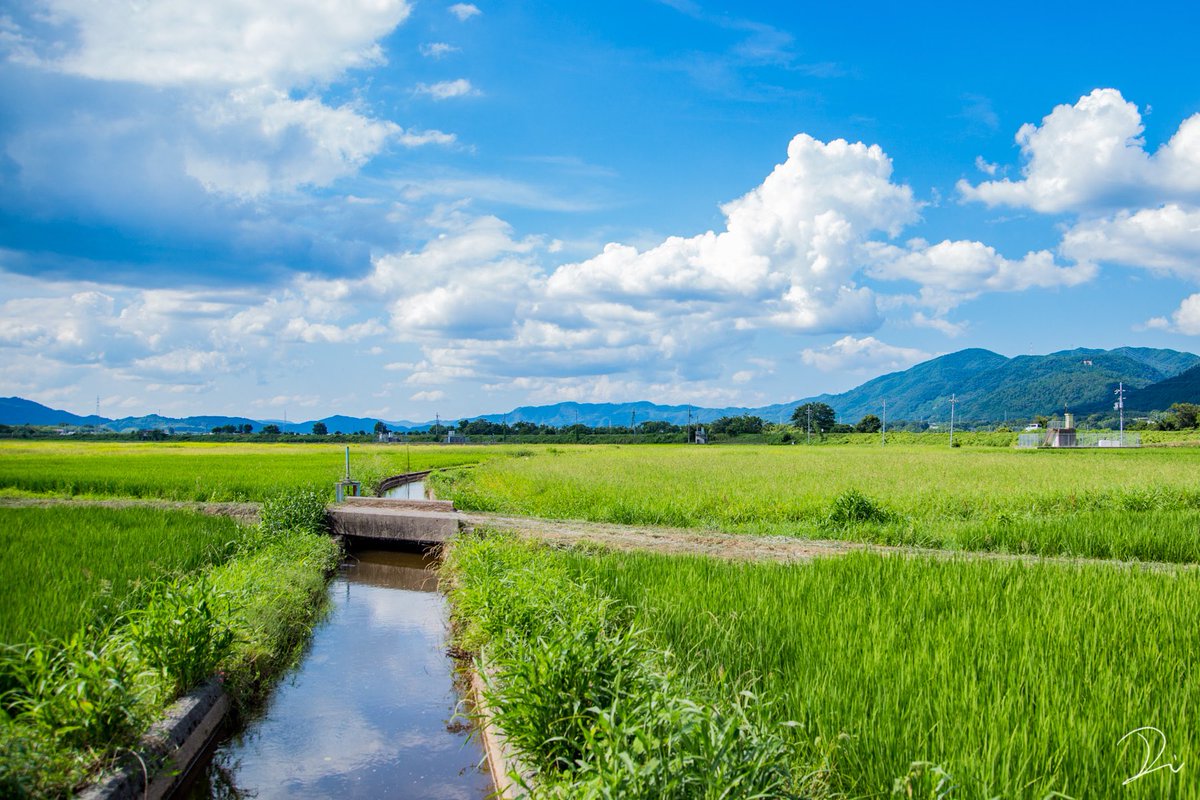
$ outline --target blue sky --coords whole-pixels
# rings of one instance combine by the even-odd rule
[[[1084,346],[1200,347],[1200,58],[1191,40],[1200,12],[1188,5],[1063,4],[1031,14],[950,4],[807,4],[620,1],[603,4],[282,0],[274,2],[152,0],[140,4],[18,0],[0,11],[0,390],[85,414],[99,401],[104,415],[218,413],[299,419],[342,413],[397,419],[447,418],[562,400],[759,405],[848,388],[870,377],[968,346],[1011,355]]]

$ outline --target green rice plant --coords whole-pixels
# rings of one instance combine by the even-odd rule
[[[756,693],[773,701],[765,710],[778,723],[794,721],[790,736],[801,765],[824,764],[827,791],[846,797],[884,796],[898,788],[904,797],[949,797],[1026,798],[1068,797],[1200,798],[1200,775],[1164,769],[1142,775],[1141,747],[1121,743],[1122,736],[1142,726],[1154,726],[1167,743],[1162,762],[1178,766],[1200,757],[1200,734],[1193,715],[1200,702],[1200,682],[1195,681],[1200,647],[1200,574],[1192,570],[1154,571],[1103,566],[903,557],[861,553],[796,565],[731,563],[707,558],[624,553],[590,554],[560,553],[580,580],[636,611],[633,623],[694,668],[688,674],[706,690],[732,697],[746,680],[755,681]]]
[[[227,560],[247,535],[244,528],[231,519],[185,512],[145,508],[52,507],[0,508],[0,634],[0,643],[21,643],[36,634],[39,639],[68,637],[90,619],[102,625],[112,621],[125,607],[128,596],[161,576],[186,573]]]

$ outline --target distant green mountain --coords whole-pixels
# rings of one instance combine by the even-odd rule
[[[1200,404],[1200,366],[1195,366],[1176,375],[1139,389],[1126,386],[1126,415],[1169,410],[1170,406],[1176,403],[1189,403]],[[1112,410],[1112,397],[1080,409],[1082,413],[1106,412]]]
[[[543,406],[522,406],[505,413],[475,414],[467,418],[566,426],[578,422],[591,427],[621,427],[643,422],[663,420],[681,425],[690,420],[707,423],[719,417],[752,414],[774,423],[788,420],[796,405],[811,401],[828,403],[842,422],[854,423],[869,413],[882,416],[885,401],[887,420],[943,422],[949,420],[951,396],[957,398],[956,417],[963,422],[995,422],[1061,413],[1064,409],[1079,413],[1109,412],[1119,381],[1128,389],[1128,411],[1166,410],[1173,402],[1200,402],[1200,355],[1172,350],[1124,347],[1111,350],[1079,349],[1010,358],[984,349],[967,349],[929,360],[904,371],[877,377],[849,391],[755,408],[737,407],[712,408],[684,405],[660,405],[645,401],[600,404],[566,402]],[[258,432],[267,421],[288,432],[309,433],[314,421],[288,422],[219,416],[172,418],[154,415],[113,420],[97,416],[82,417],[16,397],[0,399],[0,424],[95,425],[119,431],[142,428],[171,428],[177,433],[205,433],[217,426],[249,424]],[[322,419],[330,432],[373,431],[377,419],[336,415]],[[427,430],[435,420],[417,421],[383,421],[392,431]],[[442,424],[454,426],[459,417],[441,419]]]
[[[888,419],[942,421],[949,419],[951,396],[957,400],[956,415],[962,421],[997,421],[1028,418],[1040,414],[1052,415],[1065,409],[1078,412],[1111,408],[1113,393],[1120,381],[1135,392],[1200,365],[1200,356],[1172,350],[1124,347],[1109,351],[1083,348],[1044,355],[1008,358],[990,351],[974,349],[960,351],[919,364],[903,372],[882,376],[842,394],[819,396],[811,399],[832,405],[841,421],[854,422],[866,414],[880,415],[886,399]]]

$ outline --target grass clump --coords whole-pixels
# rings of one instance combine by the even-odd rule
[[[852,525],[868,523],[885,523],[893,520],[895,516],[875,500],[853,488],[838,495],[833,501],[825,522],[830,527],[847,527]]]
[[[756,700],[749,693],[725,700],[695,696],[668,652],[655,648],[643,631],[628,626],[630,612],[570,577],[564,562],[549,551],[510,537],[492,536],[459,539],[450,550],[443,568],[451,592],[458,642],[479,650],[488,671],[488,695],[498,724],[530,773],[514,776],[536,797],[720,798],[731,797],[786,797],[795,795],[799,785],[791,770],[791,755],[782,732],[763,723]]]

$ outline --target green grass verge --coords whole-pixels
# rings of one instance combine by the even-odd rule
[[[777,721],[797,721],[794,744],[801,765],[824,761],[830,794],[844,797],[1097,798],[1200,798],[1200,774],[1190,768],[1200,757],[1200,733],[1194,718],[1200,703],[1200,575],[1190,570],[1169,574],[1105,567],[926,559],[857,554],[800,565],[738,564],[695,556],[559,554],[574,578],[633,610],[632,622],[693,667],[690,677],[726,697],[749,680],[759,695],[776,701],[768,712]],[[1119,740],[1142,725],[1162,731],[1167,748],[1158,764],[1188,765],[1180,774],[1164,768],[1122,785],[1141,771],[1144,751],[1139,739]]]
[[[111,762],[116,754],[135,745],[139,735],[178,695],[219,672],[237,702],[252,703],[282,670],[292,663],[324,605],[326,580],[341,555],[334,540],[313,530],[323,518],[321,499],[310,493],[297,501],[311,511],[309,524],[273,525],[271,505],[264,507],[264,526],[239,531],[224,561],[196,564],[192,571],[163,575],[159,551],[124,549],[119,556],[129,562],[143,560],[135,588],[103,608],[106,614],[88,614],[68,635],[47,638],[27,629],[27,637],[0,649],[0,797],[66,797]],[[147,531],[212,522],[211,518],[173,512],[138,510],[117,512],[143,522]],[[34,525],[49,539],[54,539],[53,518]],[[72,521],[81,528],[103,516],[85,516]],[[296,522],[300,516],[278,503],[275,509]],[[39,515],[59,509],[20,509]],[[63,538],[78,534],[78,530],[58,530]],[[89,532],[102,541],[106,529]]]

